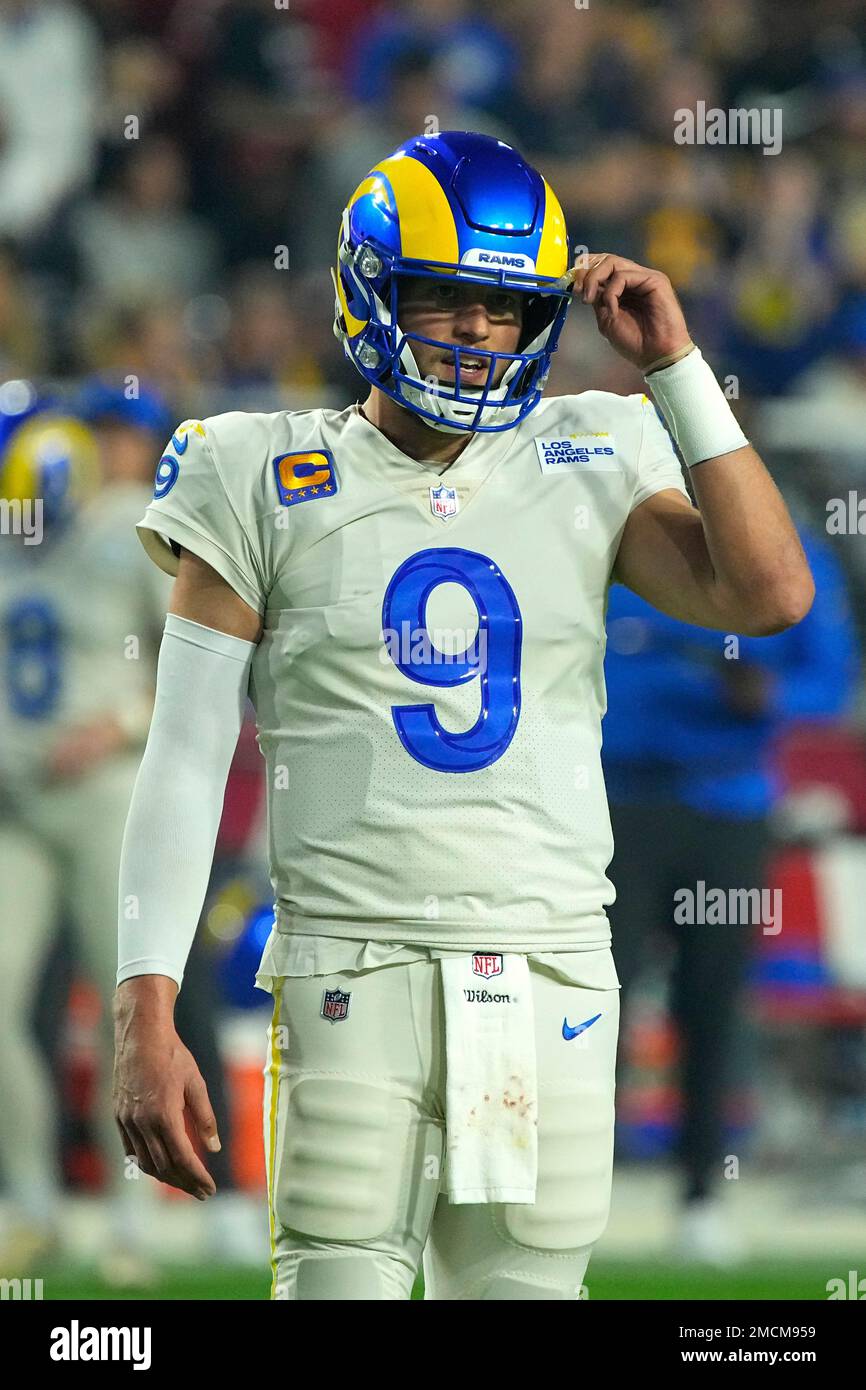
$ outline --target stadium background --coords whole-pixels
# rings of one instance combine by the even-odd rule
[[[866,16],[862,0],[776,6],[756,0],[574,5],[568,0],[410,0],[398,5],[366,0],[230,0],[99,0],[78,4],[0,2],[0,380],[32,378],[71,402],[93,374],[162,394],[172,421],[230,410],[342,405],[359,398],[359,383],[331,334],[333,299],[328,270],[343,202],[369,167],[408,135],[431,129],[475,128],[511,141],[540,167],[561,196],[573,240],[665,269],[681,296],[694,338],[732,389],[740,418],[798,515],[831,546],[847,585],[855,631],[866,634],[866,547],[856,525],[828,534],[828,502],[861,488],[866,462]],[[727,1272],[686,1269],[668,1259],[673,1186],[671,1154],[678,1118],[677,1039],[664,1003],[662,951],[634,990],[624,1045],[619,1150],[611,1225],[589,1269],[590,1297],[818,1297],[866,1251],[866,922],[837,940],[838,863],[849,892],[865,885],[866,757],[863,690],[859,682],[841,715],[786,728],[774,755],[790,791],[776,808],[769,881],[785,885],[786,930],[756,940],[727,1112],[729,1143],[749,1174],[724,1194],[745,1241],[744,1258]],[[250,724],[238,749],[201,937],[204,968],[213,985],[233,1121],[232,1162],[236,1184],[262,1207],[258,1101],[261,1042],[269,1001],[251,991],[255,905],[266,902],[258,757]],[[94,1259],[103,1164],[88,1119],[99,1075],[93,1041],[100,1002],[62,923],[33,1022],[55,1074],[67,1188],[66,1258],[46,1271],[46,1296],[107,1296]],[[269,1273],[213,1263],[191,1199],[166,1196],[154,1234],[158,1297],[263,1297]],[[673,142],[674,111],[706,106],[781,108],[785,143],[777,156],[753,146],[686,147]],[[591,315],[573,311],[557,355],[549,391],[643,389],[638,374],[600,341]]]

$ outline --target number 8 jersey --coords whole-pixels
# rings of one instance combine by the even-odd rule
[[[622,529],[631,510],[661,488],[686,493],[677,457],[648,397],[589,392],[547,400],[510,432],[476,434],[446,471],[404,455],[354,406],[344,411],[231,413],[179,426],[158,466],[154,498],[137,528],[147,552],[171,574],[181,545],[203,557],[263,618],[264,632],[253,658],[250,689],[267,770],[269,855],[278,931],[444,947],[489,948],[528,952],[595,948],[609,944],[611,831],[600,760],[606,601]]]

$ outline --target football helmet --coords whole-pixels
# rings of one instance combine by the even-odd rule
[[[352,362],[365,379],[436,428],[450,432],[506,430],[515,426],[538,405],[571,299],[571,288],[562,281],[570,263],[566,226],[560,204],[546,180],[511,147],[498,139],[468,132],[447,132],[410,139],[377,165],[355,190],[342,216],[334,278],[336,296],[334,332]],[[457,280],[519,291],[523,297],[523,325],[518,351],[507,353],[464,347],[405,332],[398,325],[400,278],[412,275]],[[455,383],[422,376],[412,348],[421,342],[454,352]],[[461,384],[461,356],[487,362],[484,385]],[[494,382],[499,363],[508,363],[499,383]]]
[[[48,397],[40,397],[31,382],[6,381],[0,388],[0,500],[41,502],[44,528],[59,531],[81,504],[92,496],[98,488],[100,479],[97,442],[88,427]]]
[[[163,440],[171,434],[176,418],[159,390],[151,385],[140,383],[134,396],[129,398],[125,386],[107,377],[93,376],[84,382],[74,402],[76,416],[92,427],[108,422],[150,432]]]

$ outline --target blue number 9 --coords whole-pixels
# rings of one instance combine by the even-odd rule
[[[153,497],[159,500],[166,496],[177,480],[179,473],[179,464],[173,456],[166,454],[160,460],[156,470]]]
[[[515,734],[520,712],[520,668],[522,637],[522,620],[515,593],[493,560],[479,553],[459,548],[437,547],[415,553],[399,566],[388,585],[383,602],[382,631],[400,636],[408,629],[412,636],[408,655],[399,641],[387,647],[400,672],[419,684],[446,688],[478,679],[481,705],[476,723],[465,732],[451,733],[441,725],[432,703],[391,706],[391,713],[402,744],[413,759],[440,772],[471,772],[487,767],[503,755]],[[429,596],[434,587],[450,581],[468,590],[478,612],[479,628],[473,647],[454,657],[426,660],[410,655],[418,634],[427,634],[426,609]]]

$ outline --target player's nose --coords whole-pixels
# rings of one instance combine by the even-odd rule
[[[480,301],[474,304],[468,303],[456,310],[453,324],[455,336],[463,341],[477,344],[489,335],[490,327],[490,322],[486,306]]]

